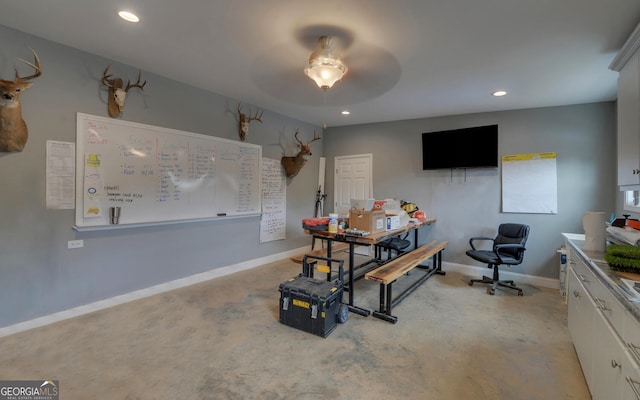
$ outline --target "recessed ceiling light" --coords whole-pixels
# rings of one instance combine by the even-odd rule
[[[344,110],[340,113],[343,115],[350,115],[350,111],[346,110]]]
[[[127,21],[132,22],[139,22],[139,20],[138,16],[128,11],[120,11],[118,14],[121,18]]]
[[[499,90],[492,93],[493,96],[498,97],[504,96],[508,93],[507,92],[503,90]]]

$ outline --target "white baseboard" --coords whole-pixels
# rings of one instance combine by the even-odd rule
[[[506,279],[511,279],[517,282],[548,288],[560,290],[560,284],[559,279],[555,279],[512,272],[507,269],[500,269],[500,277]],[[442,267],[444,271],[455,271],[467,275],[475,277],[480,277],[483,275],[492,276],[492,270],[486,267],[466,265],[462,264],[443,262]]]
[[[239,263],[218,268],[205,272],[178,279],[103,300],[69,309],[5,327],[0,328],[0,337],[7,336],[86,314],[158,294],[196,284],[237,272],[254,268],[259,266],[288,258],[310,250],[310,246],[303,247]]]
[[[254,268],[259,266],[288,258],[310,250],[310,246],[303,247],[235,264],[222,267],[216,269],[171,281],[92,303],[76,307],[5,327],[0,328],[0,338],[68,319],[155,295],[196,284],[237,272]],[[559,289],[559,280],[515,273],[501,270],[501,276],[523,283],[550,288]],[[453,263],[443,262],[443,271],[455,271],[472,276],[480,276],[486,273],[487,268]]]

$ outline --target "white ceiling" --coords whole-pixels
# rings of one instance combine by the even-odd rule
[[[608,101],[616,98],[617,73],[607,69],[610,63],[640,20],[640,0],[394,0],[116,0],[0,0],[0,24],[42,37],[220,94],[313,124],[333,126],[478,112]],[[324,94],[302,71],[319,35],[333,34],[344,42],[343,59],[350,69],[344,79]],[[115,15],[121,7],[134,11],[142,20],[136,24],[127,23]],[[510,93],[501,99],[490,96],[495,89],[505,89]],[[351,116],[340,115],[341,109],[350,109]]]

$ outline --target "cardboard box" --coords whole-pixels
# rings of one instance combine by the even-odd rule
[[[386,222],[385,227],[386,225],[386,231],[394,230],[400,228],[400,216],[398,215],[387,215],[386,218]]]
[[[349,227],[373,233],[382,232],[386,230],[386,216],[384,210],[372,210],[368,211],[362,210],[356,210],[352,209],[349,213]]]
[[[396,199],[384,199],[383,203],[381,208],[388,212],[396,212],[401,209],[401,207],[400,200]]]

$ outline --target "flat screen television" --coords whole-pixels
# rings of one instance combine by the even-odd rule
[[[498,166],[498,125],[484,126],[442,131],[422,133],[422,142],[423,170],[469,168],[490,168]]]

